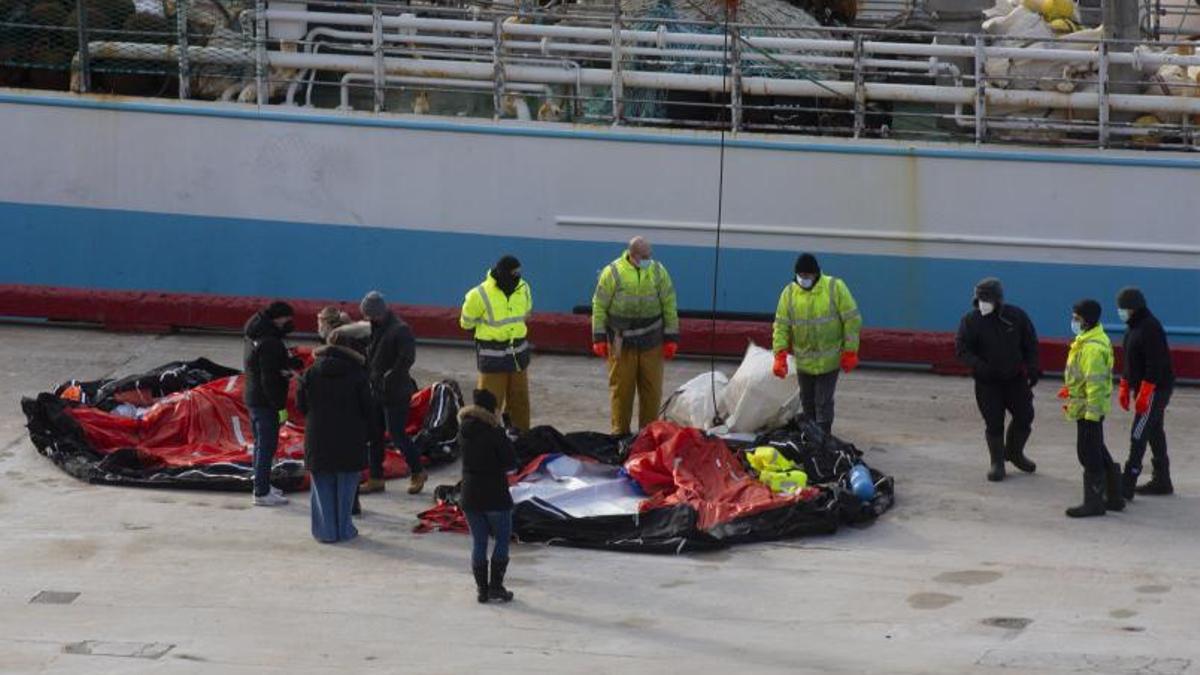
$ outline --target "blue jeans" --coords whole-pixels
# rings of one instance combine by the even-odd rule
[[[331,543],[352,539],[359,534],[351,521],[351,514],[361,472],[333,472],[311,473],[311,529],[313,538],[323,543]]]
[[[487,562],[487,547],[489,536],[493,537],[496,541],[492,552],[492,559],[506,560],[509,556],[509,543],[512,532],[512,509],[496,511],[466,511],[465,514],[473,540],[472,557],[472,563],[478,566]]]
[[[402,452],[411,473],[422,473],[424,469],[418,450],[406,432],[406,428],[410,409],[410,403],[406,402],[398,405],[382,405],[387,433],[391,436],[393,444]],[[371,457],[370,470],[372,478],[383,478],[383,455],[382,450],[378,454],[378,464],[376,464],[375,457]]]
[[[249,410],[255,444],[253,454],[253,495],[258,496],[265,496],[270,490],[270,478],[273,461],[278,445],[278,438],[280,427],[277,410],[263,407],[250,407]]]

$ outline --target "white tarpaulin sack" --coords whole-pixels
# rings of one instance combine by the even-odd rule
[[[797,412],[799,407],[799,395],[793,358],[789,355],[789,375],[782,380],[773,374],[774,355],[771,351],[750,343],[741,364],[725,389],[722,408],[728,430],[735,433],[747,433],[781,426]]]
[[[716,414],[714,402],[722,399],[729,380],[725,374],[720,372],[707,372],[696,376],[675,390],[666,401],[659,417],[683,426],[706,429],[710,427]],[[714,385],[716,390],[715,397],[713,393]]]

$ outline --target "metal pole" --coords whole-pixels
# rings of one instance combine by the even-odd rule
[[[91,87],[90,74],[90,56],[88,46],[88,21],[85,0],[77,0],[77,24],[78,46],[80,66],[80,93],[88,93]]]
[[[620,125],[623,117],[623,77],[621,67],[622,56],[621,51],[621,13],[620,0],[614,0],[614,15],[612,25],[611,52],[611,66],[612,80],[611,87],[612,109],[612,120],[614,126]]]
[[[188,49],[188,22],[189,0],[177,0],[176,6],[178,59],[179,96],[180,100],[190,98],[190,67]]]
[[[860,138],[865,127],[865,109],[866,97],[864,85],[863,58],[863,41],[861,33],[854,36],[853,57],[854,107],[854,127],[853,138]]]
[[[1101,40],[1099,47],[1099,53],[1100,57],[1098,75],[1099,98],[1098,107],[1098,122],[1099,144],[1100,148],[1106,148],[1109,143],[1109,124],[1110,108],[1109,104],[1110,84],[1109,80],[1110,74],[1110,65],[1108,61],[1108,40]]]
[[[986,58],[984,52],[985,44],[983,35],[976,35],[975,42],[974,75],[976,92],[974,105],[975,123],[975,144],[983,144],[986,139],[986,109],[987,101],[985,64]]]
[[[255,38],[256,42],[255,67],[255,77],[257,104],[261,106],[268,104],[268,91],[267,87],[268,67],[266,48],[266,32],[267,28],[266,15],[266,5],[265,0],[255,0]]]
[[[730,99],[731,105],[731,130],[735,133],[741,129],[743,122],[743,104],[740,32],[736,23],[737,19],[737,6],[735,5],[727,11],[731,11],[733,22],[730,27],[731,53],[732,62]]]
[[[383,47],[383,32],[382,11],[377,5],[372,8],[373,24],[372,28],[373,34],[372,42],[374,61],[373,94],[374,102],[373,108],[375,113],[379,113],[385,109],[385,69]]]
[[[498,120],[501,116],[505,86],[505,78],[504,65],[502,57],[503,33],[502,19],[497,17],[493,22],[493,119]]]

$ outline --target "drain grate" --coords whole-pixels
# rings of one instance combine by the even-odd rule
[[[87,640],[81,642],[71,643],[64,646],[63,652],[69,654],[149,659],[158,659],[173,649],[174,645],[165,643],[120,642]]]
[[[71,592],[43,590],[30,599],[29,604],[50,604],[65,605],[73,603],[81,594],[80,592]]]

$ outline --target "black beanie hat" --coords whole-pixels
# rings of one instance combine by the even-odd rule
[[[472,396],[474,405],[485,409],[494,414],[496,410],[498,402],[494,394],[486,389],[475,389]]]
[[[819,275],[821,271],[817,259],[811,253],[803,253],[798,256],[796,261],[794,270],[796,274],[808,273]]]
[[[1134,311],[1140,310],[1146,308],[1146,301],[1142,292],[1137,287],[1125,287],[1120,290],[1117,296],[1117,304],[1118,308]]]
[[[1102,309],[1100,304],[1096,301],[1092,299],[1082,299],[1073,306],[1073,312],[1079,316],[1083,321],[1085,325],[1090,326],[1097,324],[1100,318]]]
[[[506,274],[510,273],[520,267],[522,267],[518,259],[511,255],[505,255],[499,259],[495,266],[496,271]]]
[[[265,313],[268,319],[275,319],[283,317],[291,317],[295,314],[292,306],[285,302],[281,301],[274,301],[266,309]]]
[[[975,299],[989,302],[998,303],[1002,301],[1004,296],[1002,285],[999,279],[994,277],[987,277],[979,281],[975,287]]]

